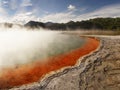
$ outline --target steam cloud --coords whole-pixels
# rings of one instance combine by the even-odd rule
[[[40,54],[38,53],[43,52],[42,49],[43,51],[52,40],[53,42],[54,36],[56,32],[52,33],[54,32],[48,31],[28,31],[27,29],[13,28],[9,29],[5,28],[1,28],[0,31],[0,68],[5,67],[9,67],[21,64],[24,64],[30,62],[34,59],[37,59],[37,54]]]
[[[63,35],[59,34],[59,32],[44,30],[29,30],[24,28],[16,27],[10,28],[6,28],[2,27],[0,30],[0,69],[3,68],[15,67],[19,65],[33,62],[33,60],[42,60],[50,56],[58,55],[76,48],[80,47],[82,45],[83,39],[82,41],[79,37],[77,38],[73,36],[65,35]]]

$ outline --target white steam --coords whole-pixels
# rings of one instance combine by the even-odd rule
[[[35,60],[42,60],[48,57],[58,55],[67,52],[76,48],[79,48],[84,40],[82,40],[78,37],[67,35],[65,35],[59,34],[59,32],[43,30],[28,30],[24,28],[19,28],[13,27],[15,28],[1,28],[0,31],[0,69],[3,68],[11,67],[15,67],[19,65],[33,62]]]
[[[51,41],[53,41],[55,33],[54,31],[54,33],[50,31],[28,31],[24,29],[19,30],[14,28],[15,29],[11,28],[13,29],[8,29],[2,28],[0,31],[0,68],[3,67],[7,67],[15,65],[24,64],[30,62],[34,59],[38,59],[37,56],[40,52],[44,52],[41,50],[44,50]]]

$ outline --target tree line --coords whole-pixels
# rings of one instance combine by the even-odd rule
[[[120,30],[120,17],[116,18],[96,18],[87,20],[79,21],[74,22],[76,21],[72,21],[65,23],[55,23],[49,22],[45,23],[41,22],[31,21],[25,24],[24,26],[26,27],[35,28],[39,28],[41,27],[46,29],[55,30],[75,30],[84,29],[89,30],[93,29],[104,30]]]

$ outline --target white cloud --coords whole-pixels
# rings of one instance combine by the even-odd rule
[[[21,6],[23,7],[32,6],[31,0],[23,0]]]
[[[116,4],[118,5],[111,5],[103,7],[92,12],[83,14],[78,16],[75,20],[77,21],[78,20],[84,20],[92,18],[103,17],[120,17],[120,4]]]
[[[17,0],[10,0],[12,1],[8,3],[10,3],[10,8],[13,10],[18,8],[18,4]]]
[[[60,13],[52,14],[47,15],[41,18],[40,17],[41,21],[45,21],[45,22],[49,21],[60,22],[67,22],[71,20],[76,21],[86,20],[91,18],[104,17],[120,17],[120,4],[116,4],[118,5],[112,5],[100,8],[100,9],[87,13],[79,15],[77,15],[73,12],[64,12]]]
[[[0,7],[0,22],[7,21],[8,20],[7,15],[7,13],[4,8]]]
[[[39,19],[44,22],[50,21],[53,22],[51,21],[56,22],[62,23],[63,22],[68,22],[68,21],[73,19],[73,18],[76,16],[71,13],[73,12],[69,12],[65,13],[59,13],[53,14],[49,14]]]
[[[69,5],[68,8],[68,10],[75,10],[77,8],[73,5]]]
[[[6,14],[5,10],[1,7],[0,8],[0,16],[2,14]]]
[[[10,2],[6,1],[3,1],[3,4],[8,4]]]
[[[36,19],[35,14],[34,16],[32,10],[31,12],[27,12],[24,8],[20,8],[18,4],[17,0],[11,0],[9,3],[10,7],[9,8],[13,10],[16,9],[17,9],[16,13],[14,14],[12,15],[14,16],[10,16],[7,12],[7,8],[6,10],[4,7],[3,8],[1,4],[0,8],[0,22],[8,22],[21,23],[25,23],[31,20],[36,20],[37,18]],[[22,0],[25,2],[24,5],[25,6],[29,6],[30,4],[30,0]],[[2,4],[4,4],[3,2]]]
[[[31,20],[37,20],[37,17],[35,15],[34,16],[32,12],[23,12],[25,13],[20,12],[22,13],[18,13],[12,17],[11,21],[15,23],[15,22],[18,23],[25,23]]]
[[[112,5],[106,6],[91,12],[82,14],[79,15],[75,13],[76,12],[72,10],[71,12],[71,10],[66,12],[54,13],[49,14],[49,13],[44,15],[44,16],[39,17],[35,16],[36,14],[35,15],[35,10],[30,11],[32,12],[28,12],[25,10],[20,10],[17,12],[16,13],[14,16],[10,17],[8,17],[5,10],[3,9],[5,8],[0,7],[0,19],[1,23],[3,21],[8,21],[15,22],[20,23],[18,22],[25,23],[31,20],[39,21],[39,20],[43,22],[49,22],[47,21],[62,23],[62,22],[65,23],[71,20],[76,21],[86,20],[89,19],[99,17],[120,17],[120,4],[116,4],[118,5]],[[80,13],[82,9],[78,9],[80,10],[77,10],[77,12],[79,11]]]

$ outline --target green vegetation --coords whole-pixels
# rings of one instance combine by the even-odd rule
[[[120,30],[120,18],[98,18],[94,19],[92,19],[88,20],[92,23],[93,23],[93,27],[96,26],[94,27],[98,29],[111,30]]]
[[[95,30],[95,29],[100,30],[116,30],[120,31],[120,18],[94,18],[96,19],[92,19],[83,21],[76,21],[78,22],[71,21],[67,23],[54,23],[50,22],[46,23],[31,21],[26,24],[25,23],[25,27],[36,28],[42,27],[43,28],[54,30],[77,30],[81,29],[92,30],[90,29]]]

